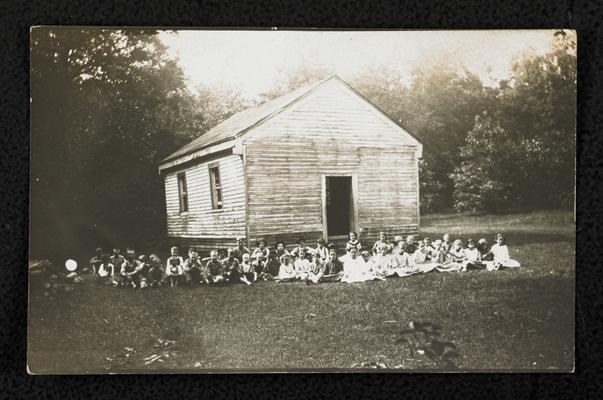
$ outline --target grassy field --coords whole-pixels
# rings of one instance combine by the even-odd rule
[[[50,301],[37,293],[31,293],[29,318],[28,365],[32,373],[158,372],[166,369],[201,372],[208,369],[348,369],[383,368],[431,370],[530,370],[571,371],[574,364],[574,332],[575,240],[573,215],[562,211],[497,216],[435,215],[422,218],[422,234],[434,238],[447,231],[454,237],[492,238],[499,230],[507,235],[512,257],[523,263],[520,271],[435,273],[377,282],[307,286],[300,283],[280,283],[264,282],[248,287],[241,285],[137,291],[82,284]],[[146,366],[145,359],[152,355],[163,356]]]

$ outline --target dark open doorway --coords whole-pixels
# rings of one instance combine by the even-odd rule
[[[352,177],[348,176],[332,176],[326,178],[325,184],[326,194],[327,231],[329,237],[334,236],[346,235],[351,231],[353,214],[352,211],[353,204],[352,193]]]

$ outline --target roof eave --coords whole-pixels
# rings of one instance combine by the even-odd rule
[[[232,137],[229,137],[204,146],[199,148],[196,148],[176,156],[171,156],[163,160],[159,165],[158,169],[160,174],[165,170],[170,169],[179,165],[187,163],[197,158],[205,157],[218,152],[223,151],[236,146],[236,138]]]

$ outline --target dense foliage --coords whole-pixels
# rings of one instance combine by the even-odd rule
[[[106,248],[114,244],[141,246],[162,239],[165,233],[163,183],[157,169],[159,161],[242,106],[230,92],[201,90],[198,96],[192,95],[186,87],[184,75],[176,59],[168,57],[165,47],[153,31],[100,29],[96,28],[34,28],[31,37],[31,216],[30,242],[32,257],[66,256],[69,250],[85,247],[90,250],[101,244]]]

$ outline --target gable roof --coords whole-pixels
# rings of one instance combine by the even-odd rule
[[[335,75],[329,78],[303,86],[289,93],[262,104],[255,107],[251,107],[234,114],[199,137],[162,160],[162,164],[205,148],[234,139],[252,128],[283,111],[313,91],[326,82],[335,79],[340,82],[395,124],[401,128],[418,142],[420,143],[416,137],[396,121],[339,77]]]
[[[329,79],[327,79],[309,84],[305,85],[289,93],[254,107],[251,107],[234,114],[209,130],[199,137],[162,160],[164,162],[174,159],[191,152],[216,144],[233,139],[239,134],[260,122],[273,114],[280,112],[289,105],[303,97]]]

